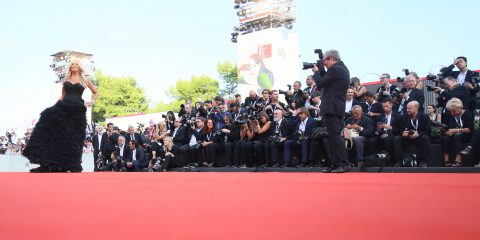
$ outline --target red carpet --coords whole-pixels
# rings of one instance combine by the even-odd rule
[[[480,239],[480,174],[376,174],[354,173],[350,174],[292,173],[102,173],[56,174],[0,173],[0,239],[276,239]]]

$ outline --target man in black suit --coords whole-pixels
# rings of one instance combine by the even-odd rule
[[[270,127],[270,136],[276,136],[276,141],[271,139],[265,143],[265,152],[266,166],[270,166],[277,167],[281,166],[281,157],[280,153],[283,152],[284,145],[287,137],[289,133],[288,130],[288,120],[283,117],[283,111],[280,109],[275,109],[274,114],[273,121]]]
[[[461,100],[463,105],[467,110],[471,111],[472,106],[474,111],[475,106],[470,104],[472,103],[470,93],[467,87],[464,85],[459,84],[455,78],[449,76],[444,78],[445,85],[447,89],[442,89],[438,87],[433,91],[438,94],[437,101],[440,107],[445,108],[446,104],[449,100],[453,98],[457,98]]]
[[[259,98],[255,90],[250,90],[249,95],[249,96],[245,98],[244,103],[244,107],[249,114],[254,110],[256,110],[256,106],[258,102],[259,104]]]
[[[204,129],[203,129],[206,122],[206,119],[202,117],[198,117],[195,121],[195,124],[191,126],[189,145],[188,152],[189,159],[190,161],[186,163],[189,164],[196,164],[196,166],[208,166],[204,160],[202,150],[202,148],[198,145],[203,136]]]
[[[355,160],[360,167],[364,160],[365,144],[368,138],[372,137],[374,132],[373,121],[368,117],[364,115],[361,106],[357,105],[352,107],[352,117],[345,120],[345,128],[350,130],[354,130],[360,135],[352,138],[353,142],[353,147],[355,151]]]
[[[354,91],[352,88],[348,88],[347,91],[346,95],[345,110],[345,119],[351,117],[352,115],[352,107],[356,105],[357,105],[361,106],[364,111],[368,108],[367,107],[366,102],[361,102],[355,99],[354,96]]]
[[[175,128],[171,131],[169,135],[173,138],[173,142],[174,144],[178,149],[178,154],[177,158],[180,162],[185,163],[187,162],[187,158],[189,146],[188,144],[190,139],[189,138],[189,129],[185,126],[182,123],[182,119],[180,118],[176,118],[174,124]]]
[[[135,128],[133,126],[129,126],[128,129],[128,133],[126,137],[126,141],[129,142],[132,140],[134,140],[140,145],[143,147],[145,147],[144,145],[146,142],[144,138],[141,134],[135,132]]]
[[[313,118],[309,117],[309,113],[306,108],[302,107],[296,111],[290,120],[290,127],[291,129],[284,146],[284,160],[283,167],[287,167],[291,164],[292,158],[292,149],[300,144],[301,150],[301,163],[299,167],[306,167],[308,160],[308,137],[315,126],[316,128],[316,122]],[[298,133],[302,132],[305,138],[299,138]]]
[[[131,171],[140,172],[142,168],[146,168],[148,166],[148,162],[146,158],[145,157],[145,152],[142,146],[138,144],[135,140],[131,140],[129,143],[130,156],[126,161],[126,167],[127,171]]]
[[[131,152],[129,147],[126,143],[126,139],[124,136],[120,135],[118,138],[118,143],[115,148],[115,150],[117,162],[111,162],[106,165],[106,170],[109,171],[117,171],[115,172],[121,171],[121,169],[126,167],[126,163],[130,158],[131,160]]]
[[[382,102],[382,100],[388,98],[392,99],[398,96],[400,89],[396,86],[392,84],[391,85],[390,78],[391,80],[390,74],[386,73],[385,73],[383,74],[382,74],[379,80],[381,81],[382,86],[379,86],[376,91],[378,101]]]
[[[403,117],[403,118],[400,124],[402,131],[400,136],[394,136],[394,157],[396,162],[395,165],[400,165],[402,158],[404,146],[414,144],[419,145],[420,149],[419,157],[418,161],[420,166],[427,166],[426,163],[427,157],[429,152],[431,127],[430,120],[426,114],[419,112],[420,107],[418,102],[414,101],[407,104],[407,115]]]
[[[371,92],[367,91],[365,94],[366,104],[366,108],[363,109],[363,110],[366,114],[369,117],[375,122],[376,122],[378,117],[382,114],[383,114],[383,110],[381,102],[375,100],[375,95]]]
[[[111,140],[113,140],[114,133],[113,128],[113,123],[108,123],[107,126],[107,131],[102,134],[101,142],[100,147],[100,151],[102,154],[106,162],[104,164],[107,162],[110,162],[111,154],[114,151],[116,142]]]
[[[98,125],[97,128],[97,133],[93,136],[92,141],[93,149],[94,149],[93,153],[94,159],[94,171],[98,171],[97,165],[96,163],[98,159],[98,155],[99,155],[102,143],[102,139],[104,128],[102,125]]]
[[[374,122],[374,127],[376,127],[375,136],[367,140],[367,148],[370,154],[376,153],[385,150],[392,156],[393,152],[393,137],[400,134],[401,130],[399,125],[403,118],[403,116],[393,111],[393,104],[391,100],[387,100],[382,103],[382,107],[384,112],[381,116],[378,117],[376,122]],[[393,165],[395,163],[390,161],[389,165]],[[393,161],[393,158],[390,159]]]
[[[300,105],[296,105],[296,108],[299,108],[304,106],[305,102],[303,91],[301,89],[301,82],[299,81],[295,81],[293,85],[293,91],[289,90],[285,96],[285,100],[287,101],[287,104],[291,106],[293,102]]]
[[[408,75],[405,79],[405,87],[406,89],[400,92],[401,100],[399,104],[398,112],[405,116],[407,115],[406,107],[410,102],[414,101],[418,102],[419,106],[419,112],[423,112],[425,99],[423,91],[420,90],[416,88],[417,82],[416,83],[416,78],[412,75]]]
[[[468,88],[471,97],[475,97],[476,93],[479,92],[480,88],[474,79],[478,79],[480,74],[477,72],[472,71],[467,68],[468,61],[466,57],[461,56],[456,58],[452,64],[443,71],[443,76],[450,76],[456,79],[459,84],[464,86]],[[456,66],[459,71],[453,71],[453,68]],[[466,105],[469,106],[471,105]]]
[[[325,54],[322,60],[323,66],[315,66],[311,69],[314,73],[314,79],[319,89],[323,89],[322,100],[320,108],[320,112],[325,120],[326,126],[330,140],[330,148],[332,155],[332,165],[324,172],[343,172],[350,171],[350,165],[345,147],[344,142],[340,135],[341,129],[341,123],[344,117],[346,100],[346,93],[349,86],[350,78],[349,71],[343,62],[342,62],[338,51],[334,50],[328,50]],[[329,70],[326,72],[324,71],[324,65]]]

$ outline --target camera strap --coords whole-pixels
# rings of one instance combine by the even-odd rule
[[[415,129],[415,131],[419,131],[417,130],[418,128],[418,117],[417,117],[415,125],[412,119],[410,119],[412,125]]]
[[[461,118],[462,115],[461,115],[457,117],[455,117],[455,119],[457,123],[458,127],[463,128],[463,122]]]

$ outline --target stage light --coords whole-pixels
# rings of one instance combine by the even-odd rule
[[[231,33],[232,37],[231,36],[231,40],[233,43],[237,43],[237,36],[240,34],[237,32]]]
[[[234,9],[239,9],[240,7],[240,5],[236,5],[235,4]]]
[[[285,22],[284,25],[286,29],[291,30],[293,27],[292,21],[290,20],[289,20]]]

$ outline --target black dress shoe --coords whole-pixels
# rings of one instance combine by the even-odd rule
[[[285,163],[280,166],[282,167],[288,167],[289,164],[287,163]]]
[[[279,167],[280,167],[280,164],[278,163],[273,164],[271,167],[276,167],[274,168]],[[269,166],[268,164],[267,167]]]
[[[469,155],[471,152],[472,148],[471,146],[467,146],[467,147],[460,151],[460,154],[465,155]]]
[[[302,163],[299,165],[297,166],[301,168],[308,167],[308,165],[303,163]]]
[[[343,166],[339,167],[331,171],[333,173],[342,173],[351,171],[351,168],[349,166],[341,167]]]

